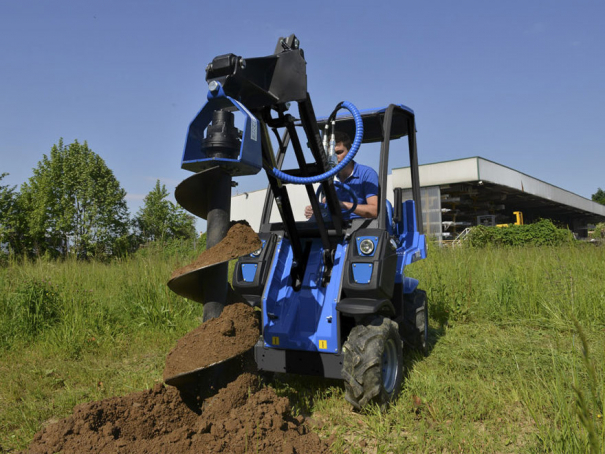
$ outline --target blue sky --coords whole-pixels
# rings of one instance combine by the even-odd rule
[[[416,111],[420,164],[479,155],[588,198],[600,187],[605,188],[605,26],[605,1],[399,1],[213,2],[203,1],[77,0],[0,0],[0,173],[9,172],[3,183],[22,185],[38,162],[62,136],[65,142],[84,141],[105,160],[127,192],[132,215],[159,178],[171,190],[190,173],[179,168],[188,124],[204,104],[207,90],[204,68],[215,56],[231,52],[248,58],[272,54],[278,37],[296,33],[307,60],[308,88],[318,115],[328,114],[339,101],[348,100],[362,109],[396,103],[406,104]],[[239,191],[265,188],[265,178],[261,174],[240,179]]]

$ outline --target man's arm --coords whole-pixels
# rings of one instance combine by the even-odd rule
[[[378,196],[371,196],[366,199],[367,204],[358,204],[354,212],[356,214],[364,218],[376,218],[378,213]],[[345,209],[349,209],[354,205],[350,202],[341,202],[341,206]]]
[[[362,194],[358,194],[358,198],[363,198],[365,193],[365,204],[358,204],[354,212],[357,215],[363,218],[376,218],[378,214],[378,175],[372,168],[365,166],[361,166],[361,176],[363,189]],[[354,205],[350,202],[341,202],[342,205],[348,209]]]

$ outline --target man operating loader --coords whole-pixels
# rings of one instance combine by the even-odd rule
[[[357,198],[357,206],[352,213],[342,215],[344,219],[363,218],[373,218],[377,217],[378,207],[378,176],[375,170],[370,167],[357,163],[353,160],[340,171],[337,175],[339,181],[349,186]],[[339,163],[345,158],[351,147],[352,143],[350,137],[345,133],[337,131],[335,135],[335,152]],[[348,210],[353,206],[352,202],[346,200],[351,198],[347,191],[339,186],[336,186],[336,192],[343,210]],[[311,205],[305,207],[305,218],[310,219],[313,215],[313,211]]]

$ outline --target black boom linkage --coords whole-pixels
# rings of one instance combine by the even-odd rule
[[[260,127],[263,159],[263,167],[267,173],[270,189],[280,213],[286,235],[292,243],[294,259],[293,274],[295,278],[302,278],[304,271],[304,253],[285,182],[274,176],[273,169],[280,168],[287,143],[291,141],[302,177],[324,174],[329,169],[316,118],[307,88],[306,65],[303,52],[295,35],[279,39],[274,55],[264,57],[247,59],[231,54],[218,56],[206,68],[206,80],[219,82],[227,95],[239,101],[249,109],[261,123]],[[332,265],[333,247],[330,243],[326,224],[321,216],[319,204],[312,185],[305,185],[314,214],[324,250],[324,259],[329,269]],[[343,220],[340,206],[332,179],[321,182],[336,235],[343,235]],[[295,118],[284,113],[292,101],[298,104],[300,118],[315,164],[306,163],[298,134],[295,127]],[[273,152],[267,126],[275,128],[285,128],[287,140],[282,141],[276,156]],[[272,117],[272,111],[277,112],[277,118]]]

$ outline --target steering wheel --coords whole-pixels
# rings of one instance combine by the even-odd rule
[[[347,185],[339,181],[333,181],[335,186],[345,191],[351,199],[353,204],[351,208],[342,210],[342,215],[347,215],[351,213],[356,209],[358,204],[357,201],[357,197],[353,190]],[[323,195],[323,187],[321,183],[316,192],[316,196],[321,204],[321,200]]]

